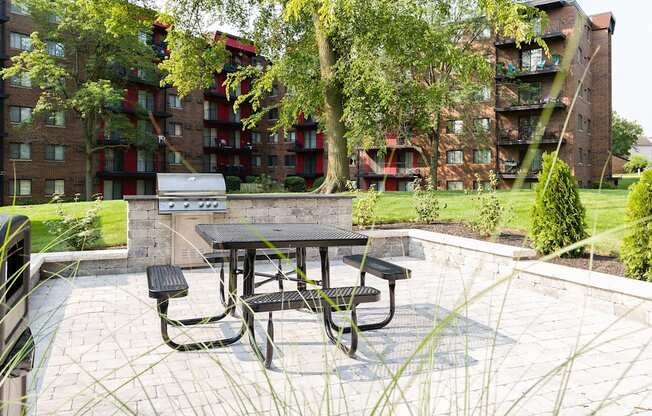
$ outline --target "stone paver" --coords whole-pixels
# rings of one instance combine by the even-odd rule
[[[386,329],[362,334],[357,360],[348,358],[325,339],[319,316],[301,310],[275,313],[276,351],[273,371],[263,371],[245,341],[223,349],[186,353],[175,352],[162,344],[153,300],[148,298],[144,274],[59,279],[46,282],[30,299],[30,314],[37,343],[37,366],[28,381],[32,415],[90,414],[95,415],[132,414],[144,415],[347,414],[438,414],[550,414],[558,407],[566,415],[597,414],[604,415],[652,414],[652,328],[504,284],[486,291],[495,281],[457,268],[443,269],[435,264],[410,258],[397,258],[397,263],[413,269],[413,280],[398,282],[396,320]],[[216,274],[205,270],[187,272],[190,288],[189,297],[171,302],[170,314],[177,318],[218,313]],[[231,317],[226,323],[187,330],[172,329],[175,339],[208,339],[236,333],[240,323]],[[360,308],[361,321],[376,320],[384,315],[388,294],[385,282],[369,277],[367,282],[383,291],[383,303]],[[357,280],[354,269],[334,261],[331,274],[334,285],[351,285]],[[309,275],[317,275],[320,265],[309,262]],[[260,314],[260,331],[267,321]],[[262,263],[258,269],[272,269]],[[563,365],[573,356],[572,365]],[[260,289],[273,290],[273,284]]]

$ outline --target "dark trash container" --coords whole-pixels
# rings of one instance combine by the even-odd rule
[[[31,240],[31,229],[29,219],[21,215],[0,215],[0,364],[0,416],[11,416],[23,414],[26,406],[27,381],[25,376],[32,369],[34,353],[34,341],[28,323],[28,304]]]

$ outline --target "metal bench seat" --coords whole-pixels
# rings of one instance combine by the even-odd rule
[[[165,343],[170,347],[179,351],[190,351],[221,347],[231,344],[239,340],[244,334],[246,328],[244,322],[239,333],[230,338],[195,343],[179,344],[172,341],[168,333],[168,325],[183,327],[200,324],[213,323],[221,320],[227,316],[230,311],[229,307],[221,314],[216,316],[175,320],[168,318],[169,299],[185,297],[188,293],[188,284],[180,267],[168,265],[149,266],[146,270],[150,297],[157,299],[157,310],[160,320],[162,337]]]
[[[273,325],[273,312],[277,311],[299,309],[305,307],[313,309],[321,309],[323,315],[324,325],[328,339],[350,356],[354,356],[357,349],[358,339],[357,330],[350,331],[351,335],[350,347],[345,346],[341,341],[340,337],[335,335],[332,330],[334,325],[331,318],[331,311],[333,307],[350,309],[351,315],[351,324],[354,329],[357,325],[356,305],[363,303],[368,303],[380,300],[380,291],[370,287],[342,287],[319,290],[311,290],[289,291],[252,295],[242,299],[251,345],[255,354],[264,364],[265,368],[269,369],[272,363],[274,334]],[[256,342],[254,330],[254,315],[258,312],[268,312],[266,350],[264,354]]]
[[[385,280],[403,280],[411,278],[411,270],[394,264],[377,258],[363,255],[351,255],[343,257],[343,262],[348,265],[358,268],[362,272],[370,274]]]
[[[389,287],[389,297],[390,305],[388,314],[382,321],[375,323],[359,325],[357,330],[362,331],[381,329],[390,323],[395,313],[395,288],[397,280],[411,279],[411,270],[380,259],[365,255],[351,255],[343,257],[343,262],[348,265],[355,267],[360,271],[360,286],[365,286],[365,275],[368,273],[377,277],[388,281]],[[334,324],[332,329],[346,333],[352,332],[350,327],[340,327]]]

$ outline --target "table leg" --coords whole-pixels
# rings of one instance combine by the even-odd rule
[[[322,284],[322,288],[326,289],[330,287],[330,271],[329,258],[328,247],[319,247],[320,257],[321,268]]]
[[[227,308],[230,312],[232,316],[236,316],[235,299],[237,292],[237,277],[238,255],[238,249],[231,249],[229,256],[229,276],[228,289],[229,293],[227,303]]]
[[[306,290],[306,281],[307,277],[306,272],[307,272],[306,267],[306,248],[296,248],[297,274],[297,279],[300,279],[297,283],[297,290]]]

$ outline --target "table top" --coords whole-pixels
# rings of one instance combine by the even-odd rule
[[[281,248],[348,246],[367,245],[368,237],[362,234],[341,229],[331,226],[316,224],[293,224],[281,223],[279,224],[197,224],[196,229],[197,233],[214,249],[254,249],[274,247]]]

